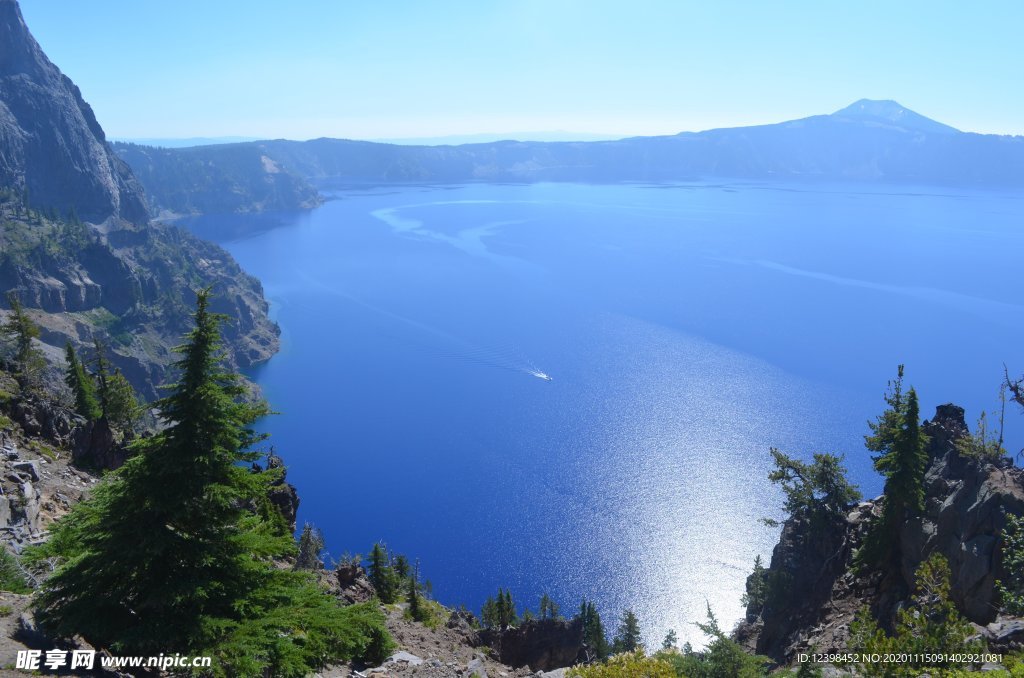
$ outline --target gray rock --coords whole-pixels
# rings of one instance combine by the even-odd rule
[[[37,482],[42,478],[38,466],[37,461],[21,461],[13,463],[12,467],[14,470],[26,473],[33,482]]]

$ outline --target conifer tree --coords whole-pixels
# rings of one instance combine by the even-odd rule
[[[7,295],[11,311],[8,318],[0,327],[0,333],[13,344],[13,356],[17,379],[22,389],[35,390],[39,385],[39,377],[45,364],[45,358],[32,341],[40,337],[40,329],[33,320],[28,316],[15,293],[11,292]]]
[[[311,570],[319,569],[323,564],[320,556],[324,549],[325,541],[321,530],[307,522],[301,534],[299,541],[298,554],[295,565],[296,569]]]
[[[95,356],[93,360],[95,378],[97,383],[97,394],[103,418],[108,417],[110,392],[109,385],[109,363],[106,357],[105,346],[98,337],[93,337],[93,343]]]
[[[269,485],[280,478],[280,472],[251,473],[248,466],[261,455],[250,447],[262,438],[251,429],[254,422],[269,411],[265,404],[244,403],[238,377],[222,368],[219,326],[223,318],[208,311],[209,291],[198,292],[194,329],[188,333],[176,364],[180,377],[168,396],[156,404],[167,428],[132,445],[136,454],[51,529],[51,539],[31,556],[35,558],[64,558],[37,599],[37,619],[54,634],[67,637],[80,634],[93,644],[127,655],[155,655],[164,652],[214,656],[214,670],[224,676],[302,676],[328,661],[366,655],[374,647],[383,652],[389,644],[380,611],[363,605],[343,608],[318,588],[307,573],[279,568],[274,561],[294,554],[295,544],[281,515],[268,498]]]
[[[613,640],[613,651],[616,653],[633,652],[640,648],[641,636],[638,620],[632,610],[628,609],[624,612],[615,636]]]
[[[584,599],[580,608],[579,616],[583,630],[583,637],[584,643],[592,654],[592,659],[605,659],[609,654],[609,648],[607,640],[599,614],[594,603]]]
[[[369,558],[368,575],[380,601],[386,604],[393,604],[398,601],[402,582],[396,576],[393,568],[390,563],[386,547],[380,543],[376,543],[371,551]]]
[[[866,437],[866,448],[879,454],[874,459],[875,468],[885,477],[882,514],[878,522],[872,529],[858,558],[861,564],[891,565],[899,554],[899,534],[902,523],[909,517],[918,515],[924,510],[924,477],[927,466],[926,437],[920,430],[918,397],[913,387],[904,393],[902,388],[903,366],[899,365],[897,381],[891,383],[886,399],[890,407],[874,422],[869,424],[873,434]]]
[[[678,637],[676,631],[673,629],[669,629],[662,643],[662,649],[667,651],[677,647],[678,641]]]
[[[86,371],[83,364],[79,360],[72,344],[68,341],[65,348],[67,365],[65,376],[65,380],[75,399],[75,411],[89,421],[94,421],[100,418],[101,410],[98,402],[92,377]]]
[[[108,423],[113,427],[129,438],[133,436],[138,425],[142,410],[137,395],[129,382],[118,368],[106,378],[107,387],[106,398]]]

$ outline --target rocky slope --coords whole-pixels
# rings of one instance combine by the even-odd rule
[[[153,209],[180,215],[204,213],[238,213],[310,208],[320,203],[320,197],[316,189],[303,179],[281,167],[257,146],[246,144],[231,144],[178,149],[156,148],[127,143],[114,143],[113,150],[131,166],[134,173],[145,187]]]
[[[43,340],[56,364],[65,340],[85,348],[96,335],[109,345],[114,362],[146,397],[156,397],[155,384],[163,383],[173,347],[188,327],[196,289],[209,286],[214,290],[214,310],[230,316],[225,332],[229,361],[235,367],[246,367],[268,358],[278,347],[278,329],[269,319],[260,283],[244,273],[223,249],[195,238],[174,227],[151,223],[144,193],[128,167],[110,150],[101,127],[76,86],[47,59],[26,27],[15,0],[0,0],[0,307],[7,308],[7,293],[14,293],[43,330]]]
[[[772,556],[771,565],[763,575],[772,592],[762,607],[751,606],[736,635],[749,649],[783,664],[792,662],[797,652],[847,652],[851,623],[857,611],[867,604],[883,624],[892,625],[897,611],[908,596],[907,586],[919,564],[935,551],[943,554],[951,567],[952,600],[994,651],[1024,648],[1024,620],[999,616],[995,596],[994,581],[1008,578],[1001,557],[999,538],[1008,513],[1024,515],[1024,469],[1014,467],[1009,459],[994,462],[962,456],[954,443],[968,432],[963,409],[954,405],[939,406],[934,417],[921,428],[929,437],[930,465],[925,479],[926,507],[924,516],[906,521],[902,528],[901,573],[885,576],[877,572],[858,573],[853,564],[854,552],[863,544],[869,519],[880,515],[879,499],[863,502],[852,508],[842,523],[819,531],[804,522],[787,520]]]

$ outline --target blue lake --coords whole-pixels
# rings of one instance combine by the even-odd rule
[[[511,589],[521,610],[547,591],[571,614],[583,596],[596,601],[610,629],[626,606],[635,609],[650,643],[659,643],[668,627],[698,645],[706,600],[726,627],[740,618],[742,585],[756,554],[768,559],[778,533],[758,521],[763,516],[779,517],[780,493],[767,482],[771,446],[808,458],[813,450],[844,453],[852,476],[867,497],[882,489],[861,442],[899,362],[920,394],[924,417],[949,400],[967,406],[970,424],[983,409],[995,410],[1004,361],[1017,374],[1024,369],[1018,259],[1024,250],[1024,195],[869,186],[722,184],[677,185],[485,185],[334,188],[329,202],[311,212],[244,217],[205,217],[188,224],[198,233],[221,240],[245,268],[261,280],[283,331],[283,350],[254,374],[278,415],[265,424],[302,498],[300,519],[322,527],[331,553],[366,552],[377,539],[419,560],[438,600],[476,608],[500,586]],[[1008,442],[1014,451],[1024,445],[1020,415],[1008,411]],[[241,224],[259,234],[234,238]]]

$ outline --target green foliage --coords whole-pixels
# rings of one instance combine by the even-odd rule
[[[607,662],[575,667],[569,670],[567,675],[582,678],[674,678],[678,675],[672,664],[659,655],[654,657],[646,657],[642,651],[638,651],[620,654],[609,658]]]
[[[368,575],[378,597],[382,603],[391,604],[397,603],[402,590],[402,579],[398,576],[393,567],[385,546],[380,543],[376,543],[370,553],[368,567]]]
[[[510,591],[499,589],[496,599],[488,597],[481,610],[481,621],[484,627],[489,628],[501,629],[508,628],[517,624],[519,620],[515,605]]]
[[[296,569],[313,570],[321,568],[323,564],[322,554],[325,546],[325,541],[321,530],[310,523],[306,523],[299,539],[298,554],[295,565]]]
[[[4,547],[0,546],[0,590],[16,593],[29,593],[31,589],[28,585],[26,579],[19,566],[17,556],[11,553]]]
[[[959,614],[950,598],[950,571],[946,559],[936,552],[923,562],[915,573],[916,590],[912,605],[899,612],[894,636],[888,636],[879,627],[866,607],[859,612],[851,627],[850,650],[864,653],[908,653],[912,657],[917,656],[920,660],[896,664],[862,664],[861,669],[868,676],[915,676],[938,669],[948,670],[959,666],[953,663],[926,664],[920,661],[922,654],[934,654],[941,657],[957,653],[969,654],[981,651],[980,643],[966,641],[973,633],[973,627]]]
[[[695,624],[711,639],[703,652],[694,652],[687,646],[682,653],[670,652],[662,652],[655,656],[663,658],[674,666],[677,675],[692,678],[755,678],[767,675],[770,662],[768,657],[750,655],[735,641],[722,631],[716,617],[708,604],[706,622]]]
[[[317,587],[308,573],[279,568],[274,561],[293,555],[296,547],[279,512],[268,499],[268,489],[281,473],[251,473],[248,466],[261,455],[250,447],[262,438],[251,425],[269,411],[265,404],[241,402],[244,391],[236,375],[221,368],[220,317],[208,311],[208,291],[198,293],[194,327],[179,350],[179,381],[157,405],[166,428],[153,436],[133,443],[135,454],[51,528],[51,540],[34,551],[34,559],[57,556],[63,560],[36,601],[38,620],[54,633],[69,637],[76,634],[119,654],[154,655],[167,651],[214,656],[215,671],[231,676],[302,676],[327,662],[358,657],[387,645],[381,612],[369,605],[344,608]]]
[[[67,341],[65,351],[67,365],[65,376],[65,380],[75,399],[75,411],[89,421],[95,421],[103,415],[96,394],[93,379],[86,371],[84,365],[80,362],[72,344]]]
[[[974,433],[969,433],[956,440],[955,445],[958,452],[963,456],[990,461],[998,460],[1006,455],[1006,451],[1003,447],[1001,432],[998,436],[994,433],[990,433],[986,413],[982,412],[978,420]]]
[[[560,607],[546,592],[541,595],[539,606],[539,615],[540,619],[560,619]]]
[[[106,379],[107,389],[105,400],[107,404],[107,418],[109,423],[113,428],[129,438],[134,436],[142,415],[142,407],[133,388],[118,368]]]
[[[593,602],[582,600],[578,617],[582,621],[583,639],[592,660],[596,659],[602,660],[608,657],[610,650],[599,614]]]
[[[770,451],[776,467],[768,476],[770,481],[780,485],[785,496],[784,509],[790,517],[809,521],[813,527],[821,527],[842,517],[849,505],[861,498],[858,489],[846,480],[846,470],[842,463],[842,457],[829,454],[817,453],[813,455],[813,462],[808,464],[788,456],[773,447]]]
[[[905,394],[902,389],[903,366],[899,365],[897,381],[891,382],[885,399],[889,406],[870,426],[872,434],[865,437],[867,449],[879,453],[874,459],[875,468],[885,477],[882,517],[873,525],[858,556],[859,566],[889,565],[899,552],[899,532],[901,524],[909,516],[919,515],[924,508],[924,487],[923,482],[927,464],[926,437],[920,430],[919,409],[917,396],[913,387]]]
[[[669,629],[662,643],[662,650],[670,650],[677,647],[678,643],[678,637],[676,631],[673,629]]]
[[[997,588],[1000,595],[1001,607],[1006,613],[1019,616],[1024,616],[1024,516],[1009,514],[1007,518],[1007,523],[1002,533],[1002,546],[1003,568],[1011,575],[1007,581],[997,581]]]
[[[768,596],[768,585],[767,570],[763,565],[759,553],[755,558],[753,570],[746,580],[745,591],[741,598],[741,603],[745,608],[752,607],[759,610],[764,606]]]
[[[618,629],[612,643],[612,651],[617,654],[622,653],[631,653],[643,649],[641,645],[641,634],[637,617],[632,610],[626,609],[623,613]]]
[[[11,345],[16,376],[22,389],[30,391],[38,390],[40,384],[39,379],[45,364],[45,358],[39,349],[32,342],[40,336],[40,329],[28,315],[14,292],[9,292],[8,297],[10,312],[8,318],[0,327],[0,335]]]

